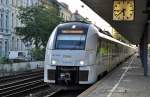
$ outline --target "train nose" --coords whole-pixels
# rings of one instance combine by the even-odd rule
[[[51,59],[51,63],[52,65],[63,66],[76,66],[85,65],[86,64],[85,59],[85,51],[74,51],[68,50],[66,51],[53,51],[52,54]],[[68,53],[63,53],[66,52]]]

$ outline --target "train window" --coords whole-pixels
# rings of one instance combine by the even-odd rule
[[[103,41],[101,44],[101,50],[100,51],[102,56],[108,55],[108,54],[107,41]]]
[[[108,45],[109,55],[111,58],[112,54],[112,42],[110,41],[109,40]]]
[[[99,39],[98,41],[96,54],[100,54],[101,46],[101,40]]]
[[[86,36],[84,35],[68,35],[64,34],[66,35],[62,34],[58,34],[56,41],[55,48],[58,49],[66,49],[79,50],[83,50],[85,48]]]
[[[118,57],[118,56],[119,52],[118,54],[119,50],[118,52],[119,49],[117,44],[115,43],[113,43],[112,48],[112,53],[113,51],[112,56],[114,58]]]

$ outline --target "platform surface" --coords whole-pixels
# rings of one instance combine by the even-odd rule
[[[148,77],[143,76],[143,67],[142,67],[140,59],[135,56],[133,56],[126,61],[122,63],[119,67],[114,70],[101,80],[96,83],[81,94],[77,97],[150,97],[150,72]],[[149,65],[149,69],[150,71],[150,67]]]

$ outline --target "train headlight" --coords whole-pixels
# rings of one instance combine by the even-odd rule
[[[52,62],[51,62],[54,66],[56,64],[56,60],[52,60]]]
[[[81,60],[80,63],[80,65],[84,65],[84,61]]]

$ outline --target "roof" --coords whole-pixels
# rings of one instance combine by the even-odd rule
[[[135,44],[139,44],[143,33],[145,30],[145,25],[147,21],[147,14],[143,14],[145,13],[142,11],[146,10],[146,6],[147,2],[146,1],[148,0],[135,0],[135,17],[134,21],[130,22],[132,21],[124,21],[126,22],[120,21],[113,21],[112,18],[112,13],[113,15],[112,9],[113,3],[112,1],[114,0],[81,0],[86,4],[100,16],[105,20],[113,27],[122,35],[128,40],[132,43]],[[149,35],[149,44],[150,42],[150,33]]]

